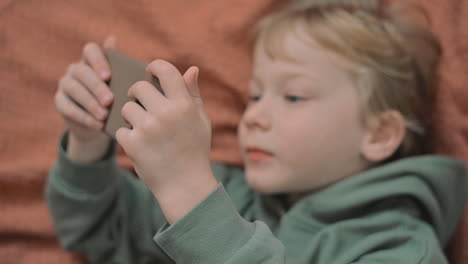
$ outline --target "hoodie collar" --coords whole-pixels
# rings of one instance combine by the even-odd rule
[[[352,176],[309,195],[300,200],[288,211],[287,215],[299,217],[312,217],[319,223],[326,225],[349,218],[356,218],[372,211],[394,206],[405,207],[414,207],[419,216],[432,225],[442,243],[445,244],[451,236],[464,212],[467,189],[465,165],[461,161],[440,156],[429,155],[402,159],[368,170],[360,174]]]

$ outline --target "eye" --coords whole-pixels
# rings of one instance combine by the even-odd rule
[[[249,97],[249,101],[252,102],[256,102],[260,100],[261,96],[259,95],[250,95]]]
[[[296,103],[297,102],[304,100],[304,98],[299,96],[291,95],[286,95],[285,98],[288,102]]]

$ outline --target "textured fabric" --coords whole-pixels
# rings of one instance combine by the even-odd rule
[[[442,249],[453,233],[463,213],[467,197],[466,167],[462,162],[438,156],[427,156],[404,159],[366,171],[304,196],[289,209],[280,214],[273,213],[267,202],[278,197],[258,195],[247,186],[242,169],[217,163],[213,165],[213,172],[220,183],[216,189],[179,221],[168,226],[157,202],[151,192],[131,174],[119,169],[111,157],[89,165],[78,164],[69,160],[65,153],[66,141],[64,136],[59,145],[59,159],[51,171],[47,188],[46,197],[61,244],[67,249],[85,255],[92,263],[141,264],[145,263],[216,264],[220,263],[241,264],[249,263],[294,264],[331,264],[402,263],[439,264],[448,263]],[[100,178],[97,187],[91,178]]]
[[[147,1],[141,0],[63,1],[1,0],[0,5],[0,118],[0,216],[0,258],[3,263],[82,263],[79,259],[73,257],[59,249],[42,196],[47,170],[55,159],[55,141],[65,125],[55,110],[53,99],[58,79],[65,71],[66,66],[79,58],[83,44],[90,40],[101,42],[108,33],[117,35],[120,50],[139,59],[147,61],[157,58],[169,59],[183,71],[193,64],[200,66],[201,90],[208,113],[213,122],[213,160],[235,164],[240,162],[236,141],[235,127],[244,106],[243,96],[251,66],[249,62],[249,46],[245,36],[259,16],[270,8],[273,0],[220,0],[180,1],[167,0]],[[438,123],[435,141],[439,153],[453,155],[468,161],[468,95],[466,70],[468,66],[468,2],[463,0],[410,0],[421,4],[427,8],[434,22],[434,29],[441,39],[444,50],[438,99],[435,113]],[[447,250],[455,263],[468,263],[468,217],[455,236],[454,245]],[[125,167],[130,167],[130,163],[119,149],[119,162]]]

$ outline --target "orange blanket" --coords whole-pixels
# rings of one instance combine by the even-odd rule
[[[109,32],[117,37],[120,50],[132,56],[148,62],[156,58],[164,58],[174,63],[182,71],[195,64],[200,67],[201,91],[208,113],[213,125],[212,159],[233,164],[240,164],[236,135],[236,126],[245,105],[245,91],[250,71],[250,47],[246,35],[256,20],[278,0],[203,0],[193,1],[171,0],[146,1],[142,0],[62,1],[58,0],[40,1],[25,0],[21,1],[1,0],[0,5],[0,244],[0,263],[85,263],[78,257],[64,252],[58,245],[43,197],[43,190],[48,170],[56,159],[56,148],[58,136],[64,129],[64,123],[56,112],[53,99],[58,79],[65,71],[67,65],[79,58],[84,43],[90,40],[101,42]],[[438,124],[435,142],[440,153],[450,154],[468,160],[468,90],[464,89],[468,82],[468,36],[465,30],[468,25],[468,2],[461,0],[415,0],[427,7],[435,22],[435,30],[442,39],[444,49],[439,96],[436,109]],[[468,263],[468,256],[463,256],[462,249],[468,246],[460,232],[454,246],[450,248],[449,254],[458,259],[458,263]],[[130,163],[120,150],[118,159],[122,166],[130,168]],[[468,232],[462,227],[461,232]]]

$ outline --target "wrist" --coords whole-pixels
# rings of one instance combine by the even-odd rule
[[[91,140],[87,140],[83,141],[74,136],[73,133],[68,133],[68,145],[66,151],[68,157],[72,160],[76,162],[83,163],[92,163],[98,161],[104,157],[107,152],[109,147],[111,143],[111,139],[107,136],[103,134],[103,135]]]
[[[162,188],[161,187],[156,190],[152,190],[153,193],[158,202],[165,217],[169,224],[173,224],[181,219],[186,215],[194,208],[209,196],[212,192],[216,190],[218,183],[212,173],[211,168],[207,170],[192,171],[181,178],[184,182],[179,182],[172,186],[167,185]]]

